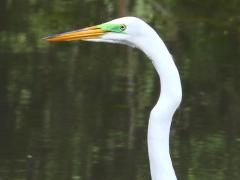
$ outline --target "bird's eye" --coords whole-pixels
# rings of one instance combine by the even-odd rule
[[[126,28],[127,28],[125,24],[122,24],[120,27],[121,32],[122,31],[126,30]]]

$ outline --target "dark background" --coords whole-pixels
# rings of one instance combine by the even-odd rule
[[[213,0],[209,1],[189,0],[124,0],[113,1],[106,0],[0,0],[0,180],[117,180],[145,180],[150,178],[146,141],[146,136],[149,112],[157,100],[159,92],[158,76],[147,57],[138,50],[119,45],[98,43],[78,42],[50,44],[40,39],[49,34],[67,31],[104,22],[125,15],[139,16],[153,26],[163,39],[176,60],[183,84],[183,101],[174,118],[171,134],[171,153],[176,173],[180,180],[240,180],[240,109],[240,85],[239,81],[240,73],[240,0]]]

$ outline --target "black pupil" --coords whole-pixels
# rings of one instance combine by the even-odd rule
[[[120,30],[125,30],[125,26],[123,25],[122,24],[120,28],[122,29]]]

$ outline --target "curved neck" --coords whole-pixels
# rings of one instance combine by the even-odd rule
[[[177,179],[173,168],[169,150],[169,137],[171,124],[173,115],[180,103],[181,102],[182,94],[181,84],[179,74],[171,55],[167,49],[163,42],[154,31],[153,37],[148,39],[149,46],[143,45],[145,46],[140,47],[151,60],[160,78],[161,88],[160,96],[158,101],[155,106],[152,110],[150,116],[148,130],[148,146],[150,165],[152,180],[175,180]],[[144,41],[146,45],[146,38]]]

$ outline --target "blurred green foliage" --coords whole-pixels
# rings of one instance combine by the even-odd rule
[[[123,180],[141,180],[150,179],[146,145],[146,136],[148,115],[158,96],[159,90],[158,78],[150,62],[141,52],[126,47],[109,44],[69,43],[49,44],[41,39],[49,34],[61,32],[96,24],[110,20],[119,16],[120,12],[124,12],[128,15],[141,17],[154,27],[164,40],[175,58],[182,78],[184,95],[183,102],[174,119],[171,137],[173,162],[179,179],[190,180],[230,180],[237,180],[240,176],[240,157],[239,153],[240,143],[240,113],[239,109],[240,95],[239,72],[240,66],[240,38],[239,13],[240,1],[232,0],[228,1],[222,0],[203,1],[191,0],[122,0],[117,1],[103,0],[73,0],[69,1],[59,0],[50,1],[44,0],[0,0],[0,140],[1,144],[0,155],[0,179],[13,180],[21,179],[34,180],[38,179],[45,180],[55,179],[64,180],[68,179],[79,180]]]

